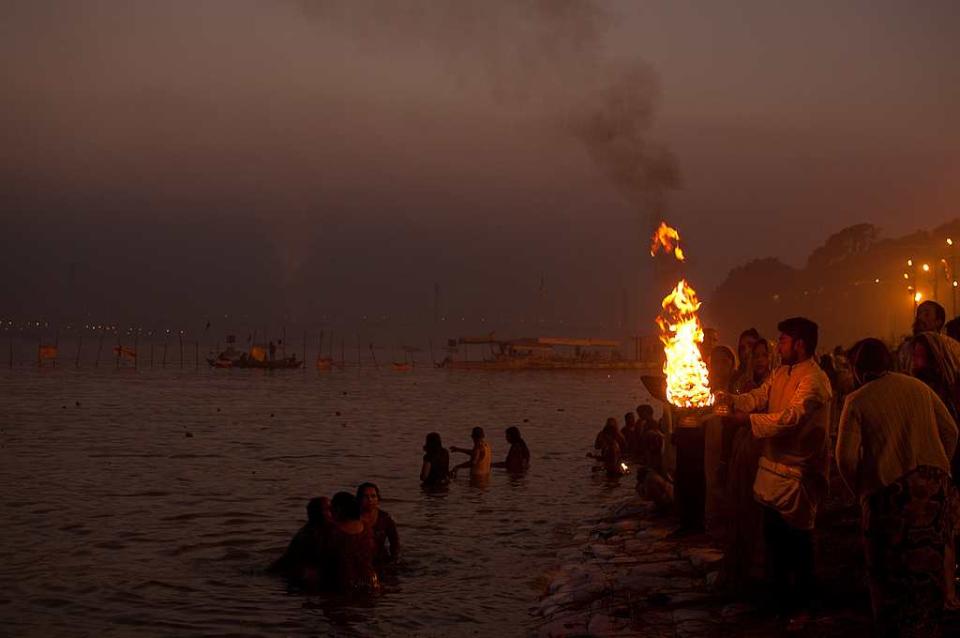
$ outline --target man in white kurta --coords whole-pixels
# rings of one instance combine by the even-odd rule
[[[818,334],[817,324],[807,319],[798,317],[780,322],[778,348],[782,363],[762,386],[748,393],[733,396],[734,419],[750,426],[753,436],[762,441],[762,451],[754,487],[754,496],[764,507],[764,526],[770,570],[781,611],[805,609],[812,594],[813,582],[813,530],[818,506],[826,492],[829,457],[829,424],[832,393],[829,380],[814,358]]]

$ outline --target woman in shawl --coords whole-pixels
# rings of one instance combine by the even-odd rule
[[[953,486],[947,471],[957,442],[957,427],[944,404],[929,387],[905,375],[893,373],[893,356],[879,339],[868,338],[857,343],[851,351],[857,389],[848,397],[842,413],[835,456],[840,474],[847,486],[859,497],[862,510],[861,527],[871,596],[879,636],[938,636],[943,606],[949,603],[951,575],[945,572],[950,564],[955,502]]]

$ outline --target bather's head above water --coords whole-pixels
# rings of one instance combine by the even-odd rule
[[[378,486],[370,482],[364,482],[357,489],[356,498],[360,506],[362,512],[372,512],[379,509],[380,499],[380,492]]]

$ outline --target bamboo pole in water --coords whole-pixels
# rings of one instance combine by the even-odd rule
[[[98,345],[96,358],[95,363],[95,367],[98,367],[102,351],[104,332],[102,329],[98,338]]]
[[[165,367],[167,359],[168,341],[167,343],[166,338],[163,344],[162,366],[162,367],[166,368]]]
[[[82,333],[78,338],[78,342],[75,360],[75,367],[79,368],[81,356],[82,346]]]
[[[179,349],[179,366],[182,370],[184,361],[183,356],[183,342],[182,331],[178,331]]]
[[[116,364],[116,368],[119,369],[120,365],[120,361],[122,350],[121,336],[119,328],[117,330],[117,339]]]
[[[138,348],[139,340],[139,333],[138,331],[134,333],[134,366],[135,370],[139,370],[139,352]]]
[[[303,353],[302,357],[304,365],[303,366],[304,370],[306,369],[307,353],[307,334],[304,330],[303,337]]]
[[[379,364],[376,357],[374,347],[374,345],[371,341],[368,345],[371,353],[374,364],[376,369],[379,369]]]

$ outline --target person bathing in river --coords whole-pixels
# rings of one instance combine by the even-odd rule
[[[626,446],[626,442],[614,417],[609,417],[606,421],[604,426],[595,438],[594,449],[598,450],[602,450],[605,444],[606,438],[612,436],[616,441],[622,453]]]
[[[333,522],[330,499],[323,497],[310,499],[306,506],[308,521],[294,536],[283,555],[273,562],[268,568],[267,572],[281,575],[297,584],[315,588],[321,584],[322,577],[326,577],[324,567],[329,535]]]
[[[492,463],[493,467],[500,467],[505,468],[510,474],[519,474],[528,470],[530,463],[530,452],[517,427],[511,426],[505,432],[505,437],[510,446],[505,462]]]
[[[617,427],[616,418],[610,417],[595,442],[595,447],[600,450],[598,454],[587,454],[592,458],[600,460],[608,476],[613,477],[625,475],[625,471],[622,465],[622,437]]]
[[[491,446],[485,441],[485,434],[483,428],[478,426],[472,429],[471,436],[474,446],[470,449],[453,446],[450,447],[450,451],[469,454],[471,459],[454,467],[454,473],[461,468],[470,467],[470,473],[472,478],[489,476],[492,462]]]
[[[365,526],[372,530],[374,541],[374,563],[376,567],[381,567],[387,563],[394,562],[398,559],[400,547],[396,524],[392,518],[387,512],[380,509],[380,492],[377,484],[366,482],[357,487],[357,499],[361,508],[361,520]]]
[[[427,435],[423,449],[425,453],[421,469],[420,479],[423,486],[429,488],[441,487],[448,484],[450,475],[449,462],[449,453],[443,445],[439,433],[433,431]]]
[[[329,552],[332,575],[331,581],[338,592],[349,594],[374,594],[379,592],[380,588],[379,578],[374,567],[374,539],[372,530],[361,521],[361,507],[354,495],[347,492],[339,492],[333,496],[331,505],[334,521],[329,537]]]

